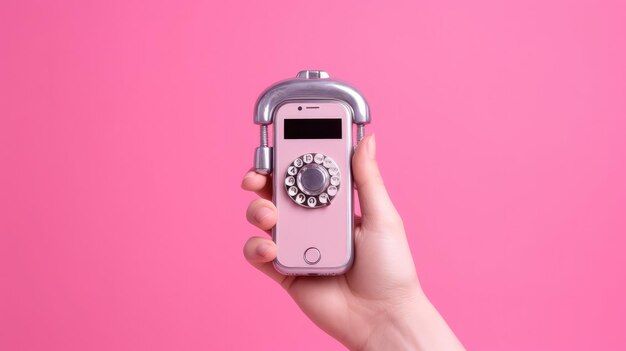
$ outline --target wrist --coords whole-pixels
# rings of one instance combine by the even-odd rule
[[[455,336],[444,320],[421,290],[406,301],[389,309],[377,322],[365,343],[359,349],[364,351],[373,350],[418,350],[422,351],[439,350],[464,350],[462,345]]]

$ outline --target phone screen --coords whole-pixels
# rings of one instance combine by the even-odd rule
[[[342,139],[342,122],[341,118],[318,118],[314,119],[284,119],[284,139]]]

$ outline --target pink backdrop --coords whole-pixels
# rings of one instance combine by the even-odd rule
[[[625,202],[626,196],[626,7],[623,1],[415,1],[407,2],[339,1],[289,1],[131,1],[4,1],[0,12],[0,350],[337,350],[343,348],[309,322],[281,289],[246,265],[240,249],[248,236],[260,233],[245,222],[244,211],[253,196],[239,191],[239,181],[251,163],[259,132],[252,124],[252,107],[261,89],[304,68],[322,68],[360,88],[371,104],[380,162],[390,192],[404,218],[423,287],[470,350],[626,350]]]

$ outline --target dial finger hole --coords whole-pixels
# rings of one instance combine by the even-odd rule
[[[291,196],[295,196],[298,192],[298,191],[297,187],[293,186],[291,186],[288,190],[288,194]]]
[[[333,196],[335,196],[337,194],[338,190],[339,189],[335,186],[332,185],[328,187],[327,191],[328,195]]]
[[[300,193],[296,196],[296,199],[295,199],[297,203],[301,204],[305,201],[305,197],[306,198],[304,194]]]
[[[327,203],[329,198],[328,195],[329,194],[323,193],[319,195],[319,201],[321,204],[325,204]]]
[[[329,157],[326,157],[323,162],[324,167],[329,168],[330,168],[336,165],[335,164],[333,160]]]

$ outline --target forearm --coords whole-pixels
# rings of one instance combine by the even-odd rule
[[[420,294],[420,296],[396,311],[392,311],[372,332],[366,343],[362,346],[361,350],[417,350],[421,351],[442,350],[449,351],[464,350],[463,346],[456,337],[443,318],[429,301],[425,295]]]

